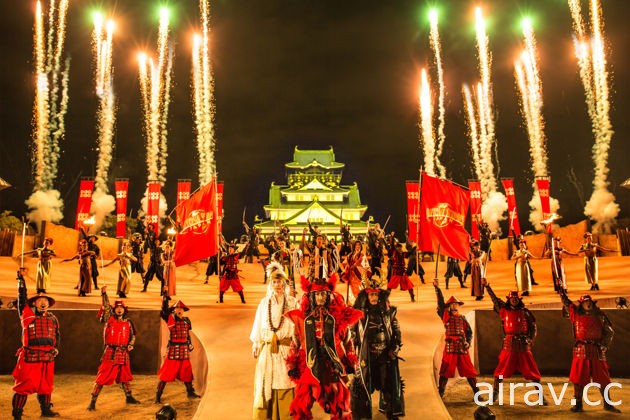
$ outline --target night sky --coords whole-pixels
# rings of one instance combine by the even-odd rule
[[[220,179],[225,182],[225,228],[228,238],[241,234],[242,207],[247,206],[248,223],[264,210],[270,182],[285,183],[284,163],[291,161],[294,146],[307,149],[334,147],[337,161],[345,162],[344,185],[356,181],[369,214],[382,223],[391,213],[391,228],[401,233],[405,228],[405,179],[416,179],[422,159],[418,141],[417,89],[420,69],[431,62],[427,13],[431,3],[421,1],[221,0],[212,2],[212,56],[215,78],[217,161]],[[483,2],[493,58],[493,78],[500,177],[514,177],[521,224],[528,228],[527,216],[533,176],[529,166],[528,142],[519,109],[512,65],[520,46],[520,16],[533,16],[540,57],[552,195],[560,200],[562,224],[581,221],[584,202],[592,192],[593,163],[591,159],[592,135],[571,41],[571,20],[566,0],[496,0]],[[157,1],[133,0],[105,1],[72,0],[68,18],[67,54],[71,57],[70,102],[56,188],[65,202],[64,225],[73,226],[80,176],[93,176],[96,163],[96,98],[92,82],[91,13],[95,5],[113,13],[118,26],[114,41],[114,81],[118,104],[115,150],[110,173],[112,191],[114,177],[130,178],[130,208],[137,209],[147,179],[136,55],[139,50],[155,51],[158,20]],[[0,7],[0,175],[15,186],[0,193],[0,209],[11,209],[19,217],[26,211],[24,200],[32,193],[30,153],[34,79],[32,52],[34,1],[4,1]],[[460,184],[473,177],[462,110],[461,84],[477,82],[473,7],[479,2],[451,0],[440,2],[440,27],[447,94],[446,141],[443,158],[449,177]],[[191,34],[198,25],[197,1],[170,1],[174,14],[171,39],[176,43],[173,89],[169,121],[169,153],[166,195],[169,205],[174,205],[177,178],[192,178],[195,189],[198,180],[191,98]],[[630,157],[630,81],[626,73],[630,44],[626,25],[630,6],[626,0],[602,1],[611,77],[613,140],[609,159],[611,188],[622,208],[621,217],[629,217],[630,191],[618,187],[630,174],[626,160]],[[573,171],[578,185],[569,180]]]

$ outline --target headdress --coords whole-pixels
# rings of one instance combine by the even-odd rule
[[[40,298],[44,298],[48,299],[49,304],[49,308],[50,307],[54,306],[55,302],[55,299],[43,293],[39,293],[27,300],[27,304],[30,306],[34,306],[35,305],[35,301]]]

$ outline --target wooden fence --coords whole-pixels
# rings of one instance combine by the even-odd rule
[[[0,256],[12,256],[14,244],[15,239],[17,235],[15,231],[7,228],[0,230]]]

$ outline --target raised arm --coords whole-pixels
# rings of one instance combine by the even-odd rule
[[[166,322],[168,322],[169,314],[170,316],[169,304],[169,300],[171,300],[170,296],[166,293],[163,294],[162,302],[162,306],[160,314],[160,317]]]
[[[101,287],[102,304],[101,309],[99,312],[99,321],[103,323],[107,321],[111,316],[113,311],[109,302],[108,296],[106,292],[106,286]]]
[[[17,296],[17,308],[20,316],[22,315],[23,311],[27,304],[27,290],[25,280],[23,274],[24,268],[20,268],[17,272],[18,287]]]
[[[486,279],[483,279],[482,282],[485,286],[492,300],[494,307],[494,311],[498,313],[505,305],[505,303],[502,299],[498,298],[490,286]]]
[[[77,252],[77,254],[70,258],[62,260],[61,262],[66,262],[74,260],[79,258],[79,254]]]
[[[444,298],[441,289],[439,288],[437,280],[436,279],[433,283],[437,299],[437,313],[440,318],[443,318],[444,313],[446,306]]]

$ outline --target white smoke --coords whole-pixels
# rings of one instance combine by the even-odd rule
[[[39,223],[42,221],[58,222],[62,220],[63,216],[63,201],[60,196],[60,192],[56,190],[52,189],[45,191],[39,190],[32,193],[25,203],[31,211],[27,215],[27,219],[32,222]]]
[[[544,220],[542,211],[540,198],[538,190],[535,186],[534,188],[534,192],[532,197],[529,203],[530,209],[529,222],[534,226],[535,230],[540,232],[544,231],[544,227],[540,223],[540,221]],[[550,210],[551,214],[557,213],[560,207],[559,202],[556,198],[551,197],[549,198],[550,204]]]
[[[615,224],[615,220],[620,210],[619,206],[615,201],[614,195],[606,189],[599,189],[594,191],[590,199],[586,204],[584,213],[594,220],[593,231],[596,233],[610,233]]]
[[[90,212],[94,217],[95,223],[93,228],[96,232],[101,227],[104,221],[105,217],[111,213],[115,210],[115,198],[111,195],[104,191],[100,189],[96,189],[92,196],[92,200]]]
[[[506,219],[505,213],[507,210],[507,201],[505,196],[501,192],[495,191],[491,191],[483,202],[481,212],[483,221],[487,223],[492,232],[500,234],[501,230],[499,226],[499,221]]]

